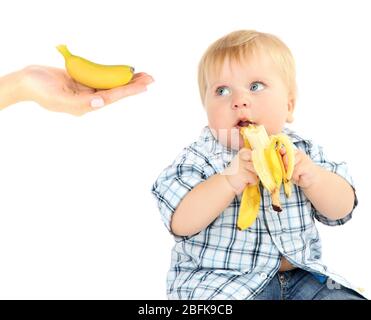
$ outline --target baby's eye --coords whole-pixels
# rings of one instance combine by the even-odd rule
[[[216,89],[216,94],[220,96],[226,96],[230,94],[231,93],[231,89],[229,87],[225,86],[221,86]]]
[[[252,91],[256,91],[254,92],[262,90],[265,86],[262,82],[258,82],[257,80],[257,82],[253,82],[250,87],[251,92]]]

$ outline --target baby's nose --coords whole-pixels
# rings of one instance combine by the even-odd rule
[[[234,107],[236,108],[240,108],[238,107],[242,106],[246,107],[248,105],[245,103],[241,103],[239,104],[235,104]]]
[[[245,102],[240,102],[236,103],[233,103],[233,109],[238,109],[243,107],[247,107],[247,103]]]
[[[232,108],[235,109],[239,109],[248,107],[250,104],[250,98],[247,93],[241,90],[242,91],[239,91],[234,94],[231,103],[232,101]]]

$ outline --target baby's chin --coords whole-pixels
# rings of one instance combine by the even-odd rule
[[[240,136],[238,141],[233,142],[233,141],[230,142],[228,146],[229,148],[233,150],[238,151],[244,147],[244,142],[242,137]]]
[[[236,128],[232,128],[234,129],[231,129],[230,141],[228,141],[230,149],[238,151],[242,148],[243,148],[244,144],[243,138],[240,133],[240,129]]]

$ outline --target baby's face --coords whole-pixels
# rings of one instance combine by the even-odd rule
[[[261,54],[250,57],[248,61],[239,63],[235,61],[225,60],[221,68],[220,74],[208,74],[207,84],[208,83],[205,99],[205,106],[208,118],[208,123],[215,137],[224,145],[233,149],[238,150],[243,146],[243,140],[239,132],[241,127],[253,123],[264,125],[269,135],[281,132],[286,121],[291,123],[294,106],[294,101],[289,97],[288,90],[275,66],[266,54]]]

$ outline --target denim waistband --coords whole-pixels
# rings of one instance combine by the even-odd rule
[[[298,273],[309,273],[314,277],[321,283],[325,283],[327,281],[328,277],[320,273],[316,273],[307,271],[300,268],[295,268],[293,269],[284,271],[280,271],[279,270],[278,275],[287,279],[289,279],[291,278]]]

